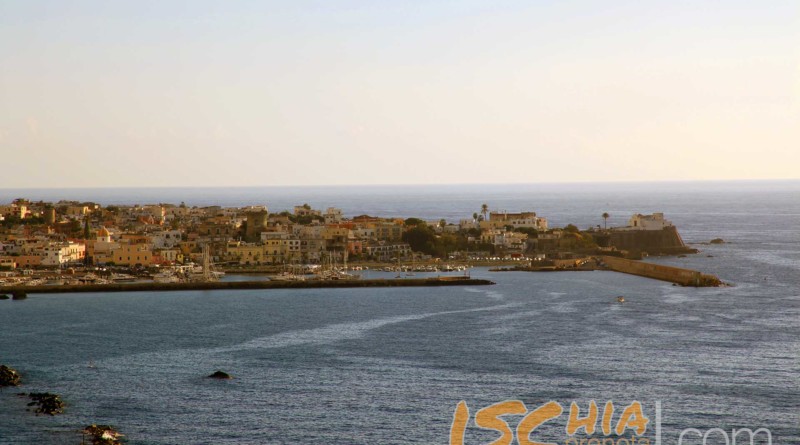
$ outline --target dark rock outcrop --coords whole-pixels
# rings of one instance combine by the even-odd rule
[[[92,445],[113,445],[120,444],[122,435],[113,427],[109,425],[100,425],[92,424],[83,429],[82,433],[90,436]]]
[[[0,294],[0,300],[7,300],[11,298],[8,295],[4,294]]]
[[[16,290],[12,292],[12,299],[15,300],[23,300],[27,298],[27,293],[24,291],[18,290]]]
[[[0,387],[18,386],[21,382],[21,378],[17,371],[5,365],[0,365]]]
[[[711,239],[710,244],[723,244],[726,242],[722,239],[720,238],[716,238],[712,240]]]
[[[232,379],[233,377],[229,374],[219,370],[208,376],[208,378],[217,379]]]
[[[696,253],[697,249],[687,247],[675,226],[669,226],[659,230],[614,230],[604,234],[599,234],[593,235],[598,245],[602,247],[614,247],[618,250],[630,252],[633,256],[638,253],[646,252],[650,255],[674,255],[681,254]]]
[[[27,404],[30,406],[38,406],[34,411],[38,414],[45,414],[54,415],[63,413],[64,404],[59,395],[48,393],[30,393],[28,397],[33,401]]]

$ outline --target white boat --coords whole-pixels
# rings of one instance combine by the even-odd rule
[[[154,282],[159,283],[176,283],[181,282],[181,279],[176,275],[174,271],[170,270],[160,271],[158,274],[153,275]]]
[[[110,280],[114,282],[131,282],[136,280],[136,277],[128,274],[112,273],[110,277]]]
[[[305,281],[305,276],[295,274],[287,271],[288,272],[283,272],[277,275],[274,275],[269,277],[271,281]]]

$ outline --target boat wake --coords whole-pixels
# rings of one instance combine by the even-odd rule
[[[290,331],[254,339],[237,345],[212,349],[208,352],[233,352],[257,349],[265,349],[289,347],[312,344],[326,344],[344,340],[357,339],[362,337],[369,331],[393,324],[424,319],[437,316],[505,309],[520,305],[517,303],[509,303],[499,305],[470,309],[427,313],[375,319],[361,322],[333,324],[313,329]]]

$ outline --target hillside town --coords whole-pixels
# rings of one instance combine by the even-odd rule
[[[430,221],[363,215],[348,217],[339,208],[315,209],[306,204],[296,206],[290,211],[271,212],[265,205],[236,208],[215,206],[197,207],[183,204],[119,205],[104,206],[89,202],[61,201],[55,203],[17,199],[0,207],[0,270],[60,269],[81,266],[108,266],[132,268],[162,268],[211,262],[221,268],[318,264],[371,262],[376,263],[422,262],[440,259],[457,261],[506,260],[555,257],[569,253],[596,250],[637,249],[643,242],[641,236],[630,237],[633,232],[650,232],[657,235],[673,225],[660,214],[633,216],[627,227],[614,229],[596,227],[583,231],[571,224],[563,228],[549,228],[547,219],[531,211],[513,213],[493,211],[485,204],[471,216],[455,223],[444,220]],[[664,244],[663,240],[653,242],[651,247]]]

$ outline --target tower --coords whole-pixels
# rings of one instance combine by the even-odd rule
[[[247,220],[246,225],[245,240],[249,242],[253,242],[258,240],[261,232],[267,228],[268,222],[268,211],[253,211],[246,213]]]

